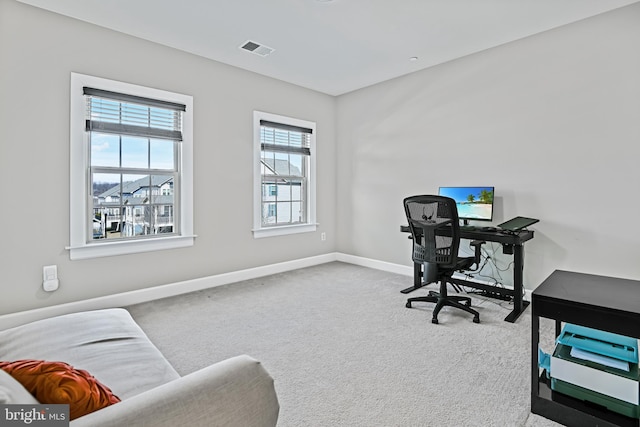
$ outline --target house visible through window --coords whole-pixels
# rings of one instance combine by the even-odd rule
[[[259,237],[266,235],[282,234],[315,230],[315,195],[314,164],[315,123],[255,111],[254,118],[256,137],[257,167],[256,172],[256,194],[260,194],[259,201],[256,197],[256,213],[254,217],[254,236]]]
[[[101,225],[99,234],[94,231],[92,239],[112,238],[126,238],[179,232],[179,227],[172,212],[179,211],[179,200],[174,184],[180,175],[178,145],[182,140],[182,113],[186,108],[183,104],[168,103],[85,87],[83,91],[86,98],[86,130],[89,142],[91,187],[93,206],[89,215],[95,226],[97,219]]]
[[[72,259],[178,247],[192,244],[192,182],[191,97],[73,73],[72,78],[72,229],[71,245]],[[86,189],[73,179],[74,175],[79,178],[82,170],[86,171],[88,184]],[[172,243],[156,243],[157,238],[171,238]],[[102,245],[107,242],[122,242],[120,246]],[[102,249],[88,253],[83,249],[101,247]],[[86,194],[90,197],[83,201],[82,194]],[[134,244],[146,240],[145,244]],[[83,225],[77,225],[80,218]]]

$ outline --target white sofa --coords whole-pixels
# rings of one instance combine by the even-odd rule
[[[219,362],[200,370],[181,377],[152,343],[125,309],[106,309],[57,316],[0,331],[0,361],[12,361],[30,359],[65,362],[75,368],[87,371],[120,398],[120,402],[73,420],[70,426],[152,426],[156,427],[195,426],[272,427],[276,425],[279,411],[279,406],[272,378],[258,361],[245,355]],[[0,376],[0,391],[3,379],[7,376]]]

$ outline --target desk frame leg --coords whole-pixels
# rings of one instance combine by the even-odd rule
[[[407,294],[416,290],[426,285],[422,283],[422,265],[418,263],[414,263],[413,277],[414,279],[414,285],[411,287],[401,290],[401,293],[406,294]]]
[[[514,245],[514,271],[513,275],[514,297],[513,301],[514,305],[512,312],[503,320],[513,323],[524,311],[529,304],[529,302],[523,300],[523,279],[524,257],[524,245]]]
[[[422,283],[422,279],[423,275],[422,270],[422,264],[414,262],[413,272],[414,286],[401,290],[401,293],[407,294],[421,288],[427,284]],[[418,235],[416,242],[419,245],[421,241],[421,238]]]

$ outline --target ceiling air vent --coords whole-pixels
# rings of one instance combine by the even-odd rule
[[[260,56],[265,57],[272,53],[274,49],[264,45],[252,41],[248,41],[239,47],[242,49]]]

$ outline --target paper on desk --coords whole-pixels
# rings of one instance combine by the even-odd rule
[[[614,368],[623,370],[629,372],[630,368],[628,362],[617,359],[610,357],[590,352],[573,347],[572,348],[569,354],[573,357],[584,360],[591,361],[596,363]]]

